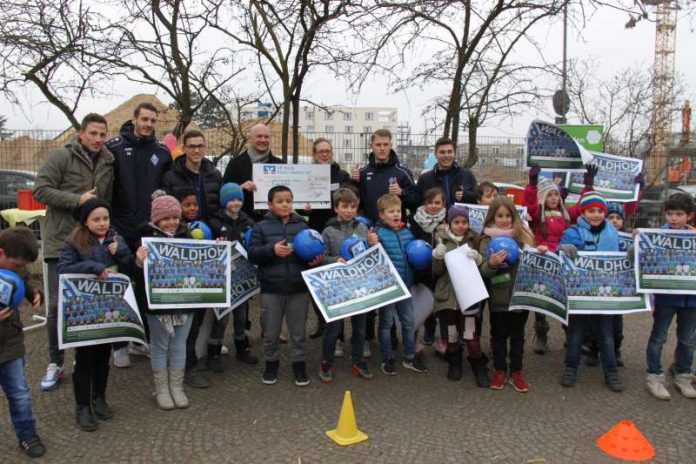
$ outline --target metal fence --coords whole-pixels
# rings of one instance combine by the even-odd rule
[[[499,184],[513,184],[524,187],[526,180],[524,166],[524,137],[496,137],[482,136],[477,138],[477,151],[478,161],[471,169],[479,181],[487,180]],[[61,147],[74,136],[74,131],[7,130],[11,135],[0,141],[0,171],[15,170],[36,172],[50,149]],[[364,165],[370,150],[370,133],[301,132],[299,151],[299,163],[311,163],[312,142],[321,136],[332,141],[335,160],[345,169],[349,171],[354,167]],[[393,144],[402,164],[408,166],[417,178],[425,167],[428,159],[433,159],[435,142],[439,136],[433,134],[399,133],[394,135]],[[230,135],[222,130],[206,130],[205,134],[209,158],[216,160],[218,169],[223,173],[230,157],[218,155],[229,151]],[[17,188],[31,188],[30,182],[6,172],[0,178],[0,209],[15,207]],[[661,214],[660,206],[665,194],[665,186],[658,186],[646,193],[646,198],[653,206],[639,210],[631,222],[640,225],[656,223],[655,216]],[[463,137],[457,147],[457,159],[461,164],[467,159],[469,150],[468,139]],[[272,132],[272,147],[278,155],[280,135]],[[679,183],[688,184],[693,176],[689,167],[689,176],[683,176]],[[696,153],[692,153],[688,159],[696,163]],[[108,137],[116,136],[117,132],[111,132]],[[676,163],[675,158],[670,158],[670,164]]]

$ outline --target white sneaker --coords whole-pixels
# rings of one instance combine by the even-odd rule
[[[128,351],[128,346],[120,349],[115,350],[113,354],[113,362],[114,366],[121,368],[127,368],[132,366],[129,356]]]
[[[229,354],[229,349],[225,346],[227,345],[222,345],[220,354],[222,355],[226,355]]]
[[[339,340],[336,341],[336,346],[334,356],[337,358],[342,358],[344,355],[344,353],[341,341]]]
[[[55,363],[50,363],[47,367],[46,374],[42,379],[40,383],[40,387],[42,391],[49,391],[57,388],[59,383],[62,378],[64,372],[63,367]]]
[[[150,351],[148,346],[136,343],[130,343],[128,347],[128,354],[136,356],[144,356],[150,358]]]
[[[684,397],[691,399],[696,398],[696,390],[693,385],[694,377],[689,373],[683,373],[681,374],[676,374],[674,379],[674,383],[675,387],[679,390]]]
[[[364,358],[368,358],[371,357],[372,353],[371,352],[369,340],[364,342],[363,352],[363,356]]]
[[[665,378],[664,374],[648,374],[646,380],[646,386],[649,392],[655,397],[659,399],[665,400],[669,400],[671,396],[665,385]]]

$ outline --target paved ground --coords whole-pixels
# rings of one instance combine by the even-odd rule
[[[422,375],[400,369],[396,377],[387,377],[379,371],[372,382],[350,377],[348,360],[338,360],[334,383],[324,386],[316,375],[320,346],[319,340],[310,341],[311,386],[303,388],[294,386],[285,346],[279,381],[274,387],[260,383],[261,368],[242,366],[229,356],[224,374],[210,375],[214,386],[207,390],[187,389],[192,404],[189,410],[160,411],[151,397],[151,374],[146,358],[134,358],[135,366],[129,369],[112,369],[107,396],[116,416],[94,433],[81,432],[74,422],[74,407],[70,376],[54,392],[42,393],[37,386],[45,368],[46,336],[43,330],[27,333],[27,373],[33,392],[38,429],[49,450],[42,462],[59,463],[233,462],[238,463],[416,462],[523,463],[536,459],[549,463],[617,463],[595,447],[594,440],[623,417],[633,420],[658,450],[654,463],[696,463],[696,445],[692,426],[696,404],[675,394],[669,403],[652,398],[644,388],[644,349],[650,328],[649,314],[627,316],[623,375],[628,388],[623,394],[611,393],[603,384],[599,368],[583,368],[577,387],[565,390],[557,384],[562,366],[562,330],[553,322],[550,354],[539,356],[527,349],[525,374],[532,391],[523,395],[508,387],[501,391],[476,388],[467,366],[462,382],[450,382],[445,379],[445,364],[426,351],[430,372]],[[346,448],[337,447],[323,433],[335,427],[344,391],[351,390],[359,426],[371,438],[366,442]],[[1,402],[0,462],[25,462],[9,426],[7,403]],[[671,337],[664,357],[667,362],[675,342]],[[376,357],[370,360],[374,371],[379,370]],[[258,320],[257,306],[253,305],[253,320]]]

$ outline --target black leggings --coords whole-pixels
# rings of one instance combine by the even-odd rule
[[[107,386],[111,348],[111,344],[96,345],[76,348],[75,353],[75,364],[73,372],[73,382],[75,399],[77,406],[90,406],[93,397],[100,397],[105,398],[105,391]]]

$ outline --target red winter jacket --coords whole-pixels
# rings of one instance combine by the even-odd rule
[[[550,251],[556,251],[561,236],[567,227],[575,223],[577,218],[580,214],[577,204],[566,208],[570,218],[568,225],[563,216],[546,216],[546,234],[542,234],[541,208],[538,202],[537,193],[538,193],[537,186],[528,184],[525,189],[524,204],[527,208],[527,212],[531,217],[531,221],[530,225],[533,232],[536,245],[543,245],[548,247]],[[584,187],[582,193],[593,190],[593,187]]]

